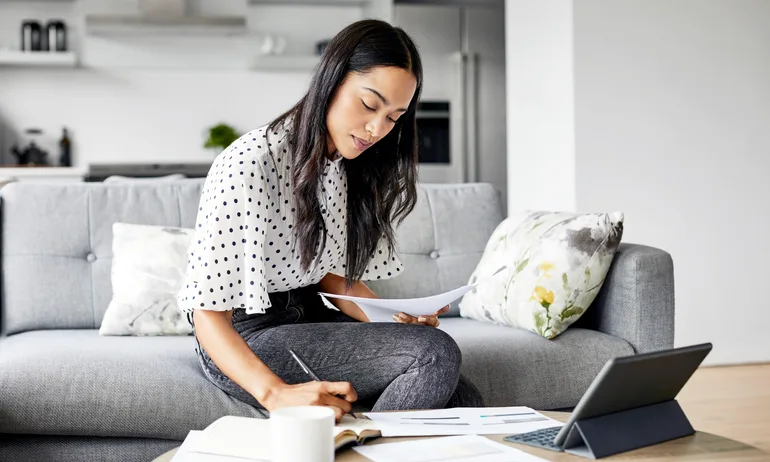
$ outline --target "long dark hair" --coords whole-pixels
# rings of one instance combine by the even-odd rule
[[[367,19],[352,23],[337,34],[326,47],[313,76],[307,93],[296,105],[269,124],[269,133],[291,116],[293,129],[289,132],[288,141],[292,149],[292,178],[296,205],[294,234],[301,257],[301,269],[306,272],[316,258],[323,255],[326,231],[318,196],[319,186],[328,150],[326,115],[336,91],[349,72],[365,73],[377,66],[399,67],[410,72],[416,77],[417,86],[407,111],[401,115],[392,130],[364,153],[353,160],[344,159],[347,188],[347,258],[345,264],[346,288],[361,278],[381,239],[386,239],[391,253],[396,250],[394,230],[414,208],[417,200],[417,166],[416,107],[421,93],[423,76],[421,60],[414,42],[403,30],[380,20]]]

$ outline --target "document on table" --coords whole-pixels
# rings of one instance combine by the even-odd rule
[[[177,450],[170,462],[268,462],[269,458],[258,459],[237,457],[223,454],[218,454],[211,452],[198,452],[197,447],[204,438],[204,431],[196,431],[194,430],[189,432],[182,445]]]
[[[270,446],[270,439],[269,420],[263,419],[234,416],[224,416],[213,422],[202,431],[189,443],[186,439],[187,452],[193,456],[202,457],[212,457],[211,460],[234,461],[269,461],[271,457]]]
[[[480,434],[518,434],[556,426],[563,426],[561,422],[551,419],[528,407],[499,407],[497,408],[456,408],[435,410],[396,412],[372,412],[363,414],[371,420],[385,424],[381,427],[382,437],[419,436],[461,435]]]
[[[355,302],[364,312],[371,322],[393,322],[392,315],[401,311],[416,317],[433,314],[440,309],[461,297],[466,293],[495,276],[508,267],[503,266],[489,276],[472,284],[463,286],[453,290],[440,294],[426,297],[406,299],[388,299],[357,297],[318,292],[323,297],[336,298]]]
[[[477,435],[468,435],[451,437],[423,439],[422,440],[354,447],[353,450],[375,462],[431,462],[438,461],[461,462],[540,462],[545,460],[514,448],[498,443]]]

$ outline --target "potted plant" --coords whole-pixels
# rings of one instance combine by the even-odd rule
[[[217,153],[222,151],[239,138],[238,132],[230,125],[224,123],[220,123],[208,129],[208,137],[204,144],[204,148],[215,148]]]

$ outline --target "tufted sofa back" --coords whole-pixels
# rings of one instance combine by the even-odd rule
[[[2,214],[2,273],[0,326],[4,334],[43,329],[98,329],[111,298],[112,224],[117,222],[194,228],[203,179],[190,179],[172,182],[103,184],[99,183],[60,184],[19,182],[7,185],[0,191]],[[411,297],[429,295],[465,284],[480,258],[489,236],[502,219],[500,200],[495,190],[489,184],[423,185],[419,189],[418,206],[397,231],[404,272],[396,278],[369,284],[380,297]]]

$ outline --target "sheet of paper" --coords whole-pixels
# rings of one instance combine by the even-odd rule
[[[236,457],[232,457],[224,455],[203,453],[190,451],[190,448],[194,446],[203,436],[203,431],[190,431],[182,444],[178,449],[171,460],[171,462],[253,462],[253,459],[245,459]]]
[[[321,292],[318,293],[323,297],[336,298],[355,302],[364,312],[372,322],[393,322],[392,315],[399,312],[403,312],[415,316],[432,315],[440,309],[458,299],[477,286],[486,282],[508,267],[504,266],[491,275],[470,285],[466,285],[444,293],[426,297],[406,299],[378,299],[340,295]]]
[[[227,457],[226,461],[269,461],[271,457],[269,420],[235,416],[225,416],[212,423],[196,438],[188,445],[188,452],[195,454],[212,455]]]
[[[385,424],[381,429],[383,437],[414,436],[465,435],[476,434],[519,434],[541,429],[563,425],[561,422],[551,419],[528,407],[501,407],[497,408],[458,408],[435,410],[399,412],[363,413],[371,420]]]
[[[431,438],[422,440],[354,447],[353,449],[360,454],[375,462],[435,462],[439,461],[460,462],[539,462],[545,460],[513,448],[476,435],[468,435],[442,438]]]

